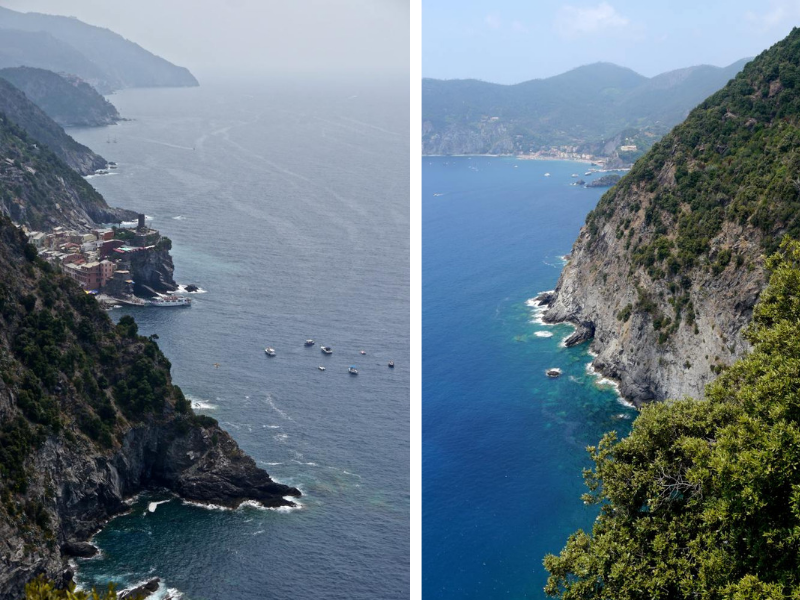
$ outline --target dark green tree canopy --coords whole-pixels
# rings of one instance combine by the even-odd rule
[[[584,474],[589,490],[583,499],[602,508],[590,534],[582,531],[573,534],[559,556],[549,555],[544,562],[550,574],[546,593],[567,600],[607,599],[620,600],[756,598],[800,598],[800,243],[786,239],[778,252],[768,260],[771,279],[756,308],[747,334],[754,351],[731,367],[706,389],[706,400],[686,399],[651,405],[643,409],[628,437],[619,441],[612,432],[590,451],[596,467]]]

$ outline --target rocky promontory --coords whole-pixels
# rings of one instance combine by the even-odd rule
[[[135,321],[126,315],[115,326],[92,296],[40,258],[19,229],[0,216],[0,468],[0,600],[15,600],[22,595],[25,583],[40,573],[60,583],[71,577],[67,558],[92,554],[88,539],[111,518],[130,509],[126,501],[146,489],[168,490],[186,500],[232,509],[250,500],[270,508],[294,506],[293,497],[301,496],[298,489],[273,481],[211,417],[194,414],[188,400],[170,378],[170,364],[153,339],[139,336]]]
[[[791,149],[798,133],[795,118],[800,112],[800,94],[792,76],[800,59],[800,29],[795,28],[789,36],[749,63],[739,75],[689,114],[688,119],[657,143],[600,201],[581,231],[553,295],[542,299],[548,308],[543,318],[549,322],[570,322],[578,328],[570,342],[591,340],[595,369],[619,381],[621,394],[637,404],[683,396],[704,397],[704,386],[751,348],[743,333],[767,280],[765,260],[777,247],[784,236],[800,239],[800,215],[796,174],[800,163]]]

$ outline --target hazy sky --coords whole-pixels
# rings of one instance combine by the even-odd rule
[[[275,73],[360,71],[407,73],[409,66],[409,0],[0,0],[0,6],[23,12],[37,12],[74,16],[90,24],[108,28],[173,62],[197,72],[238,71]]]
[[[422,76],[441,78],[475,78],[502,83],[513,83],[557,74],[581,65],[599,61],[608,61],[629,67],[647,77],[669,70],[699,64],[727,65],[741,58],[754,56],[784,37],[800,22],[800,0],[675,0],[661,1],[639,0],[494,0],[422,0],[423,40]]]

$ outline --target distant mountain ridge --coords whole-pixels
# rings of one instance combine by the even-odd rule
[[[553,77],[528,81],[513,85],[504,85],[475,80],[448,80],[422,79],[422,154],[502,154],[529,153],[552,147],[571,147],[572,151],[618,157],[620,145],[636,145],[636,152],[623,157],[630,163],[687,115],[691,109],[734,77],[750,59],[743,59],[723,68],[703,65],[672,71],[648,78],[630,69],[610,63],[597,63],[580,67]]]
[[[80,127],[110,125],[121,119],[116,108],[93,88],[81,79],[57,74],[47,70],[27,67],[0,69],[0,77],[8,81],[19,89],[61,127]]]
[[[133,87],[169,87],[198,86],[197,80],[186,68],[177,66],[134,43],[109,30],[84,23],[76,18],[36,13],[21,13],[0,6],[0,58],[0,68],[27,66],[73,74],[88,82],[102,93],[109,93],[115,90]]]

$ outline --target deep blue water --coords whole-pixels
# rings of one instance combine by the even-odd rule
[[[584,447],[597,442],[605,431],[615,429],[625,436],[635,412],[620,403],[614,389],[586,371],[590,358],[586,345],[569,349],[559,346],[571,327],[536,325],[533,309],[525,303],[539,292],[554,289],[561,269],[587,213],[594,207],[603,190],[570,186],[572,172],[582,176],[588,165],[568,162],[519,161],[508,157],[423,158],[422,226],[423,362],[422,416],[423,534],[423,594],[425,598],[473,600],[542,598],[547,575],[541,563],[546,552],[558,553],[573,530],[590,528],[596,513],[579,499],[584,490],[581,470],[591,465]],[[558,380],[545,377],[545,369],[558,366],[564,373]],[[552,332],[552,337],[536,337],[535,332]]]
[[[110,98],[129,121],[108,128],[71,130],[72,136],[120,165],[116,173],[90,179],[110,204],[137,209],[154,218],[151,225],[172,239],[177,282],[198,284],[206,293],[194,294],[192,308],[114,310],[115,319],[131,310],[145,336],[154,333],[173,366],[174,379],[203,412],[216,417],[248,453],[277,480],[301,488],[303,509],[283,513],[246,508],[228,512],[188,506],[174,499],[145,516],[147,504],[161,496],[140,498],[129,515],[116,518],[95,539],[103,557],[79,563],[78,579],[84,586],[114,580],[124,586],[155,575],[190,599],[254,600],[267,598],[344,599],[407,598],[409,582],[409,261],[408,108],[407,81],[395,87],[300,85],[284,82],[215,85],[212,81],[194,89],[128,90]],[[333,345],[333,356],[322,356],[319,344]],[[278,356],[268,359],[262,349],[274,345]],[[357,378],[346,373],[352,363],[361,370]],[[302,342],[311,336],[319,345],[306,349]]]

